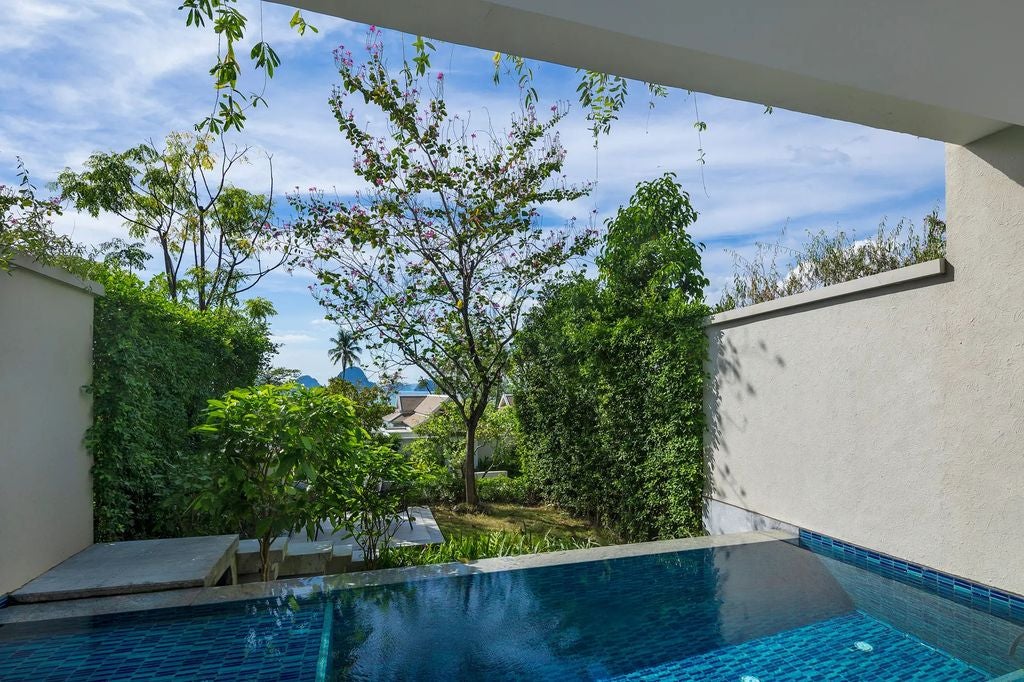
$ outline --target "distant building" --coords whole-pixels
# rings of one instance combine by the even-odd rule
[[[402,445],[418,437],[413,429],[434,414],[449,399],[447,395],[427,394],[425,395],[399,395],[396,410],[384,418],[384,428],[388,434],[398,436]]]

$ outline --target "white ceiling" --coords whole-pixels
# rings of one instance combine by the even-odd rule
[[[956,143],[966,143],[1012,124],[1024,124],[1024,39],[1024,0],[692,0],[288,0],[289,5],[453,42],[740,99]]]

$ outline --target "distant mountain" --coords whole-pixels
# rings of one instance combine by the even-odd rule
[[[348,381],[356,387],[364,388],[371,387],[375,385],[372,381],[370,381],[362,369],[358,367],[348,367],[343,372],[338,374],[337,377]]]
[[[428,379],[422,386],[418,383],[401,383],[396,385],[395,390],[396,393],[411,394],[433,394],[437,392],[437,387],[435,382]]]
[[[437,388],[435,382],[428,379],[423,387],[417,383],[400,383],[395,385],[392,394],[393,396],[399,394],[429,394],[436,393]],[[369,379],[361,368],[357,367],[348,367],[343,373],[339,373],[337,377],[348,381],[358,387],[371,387],[377,385]]]
[[[296,382],[305,387],[308,388],[320,387],[322,385],[315,378],[308,375],[300,375],[296,380]]]

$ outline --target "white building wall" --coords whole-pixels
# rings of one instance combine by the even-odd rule
[[[93,295],[103,288],[78,281],[63,272],[17,260],[23,267],[15,267],[10,274],[0,271],[0,595],[7,594],[93,542],[91,462],[82,439],[91,422],[91,397],[82,389],[91,382],[92,350]]]
[[[1014,127],[963,147],[947,147],[948,274],[759,316],[711,324],[707,395],[709,488],[708,527],[713,532],[750,512],[1013,591],[1024,592],[1024,545],[1017,541],[1024,510],[1024,280],[1024,129]]]

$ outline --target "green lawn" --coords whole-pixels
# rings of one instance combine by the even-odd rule
[[[440,528],[446,538],[452,535],[483,535],[496,531],[518,531],[537,536],[548,535],[553,538],[568,540],[572,539],[581,540],[588,539],[599,545],[614,544],[618,541],[611,532],[604,529],[595,529],[584,521],[572,517],[562,511],[552,507],[542,506],[531,507],[512,504],[492,503],[484,505],[484,511],[480,513],[457,513],[448,507],[436,506],[430,507]]]

